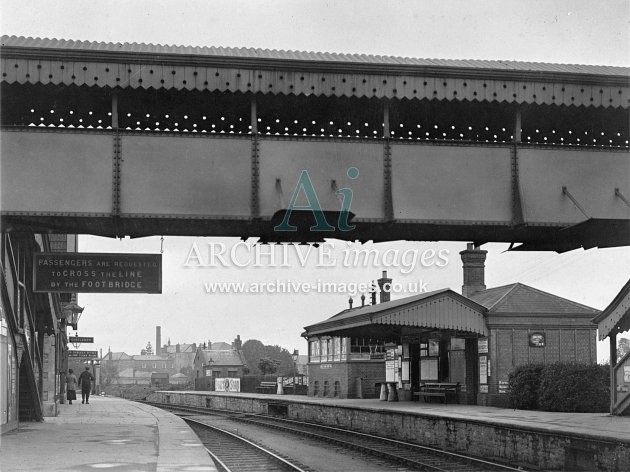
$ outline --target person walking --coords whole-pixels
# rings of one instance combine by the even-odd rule
[[[81,387],[82,395],[82,403],[89,404],[89,398],[91,390],[91,383],[94,379],[93,375],[89,372],[89,366],[85,366],[85,371],[80,374],[78,382]]]
[[[76,400],[77,377],[70,368],[66,377],[67,393],[67,398],[70,404],[72,404],[72,400]]]

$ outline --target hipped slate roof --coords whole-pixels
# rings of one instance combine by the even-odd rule
[[[246,364],[239,351],[231,349],[229,350],[201,350],[200,349],[203,363],[207,364],[211,364],[215,366],[233,366],[244,365]]]
[[[474,293],[469,298],[487,308],[489,313],[553,314],[598,314],[599,310],[569,300],[534,288],[520,283],[515,283]]]
[[[106,360],[116,361],[123,360],[131,360],[132,358],[133,357],[128,355],[124,352],[108,352],[104,357],[103,359]]]

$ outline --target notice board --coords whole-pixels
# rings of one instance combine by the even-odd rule
[[[162,254],[68,253],[43,253],[34,253],[34,292],[101,293],[162,293]]]

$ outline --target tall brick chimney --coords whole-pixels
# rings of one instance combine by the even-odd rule
[[[380,303],[389,302],[390,300],[390,294],[392,279],[387,277],[387,271],[382,271],[382,278],[378,279],[377,282],[380,288],[379,301]],[[387,289],[383,288],[387,283]]]
[[[155,355],[158,356],[161,354],[161,350],[162,346],[161,341],[161,328],[160,326],[156,326],[156,340]]]
[[[460,252],[463,265],[463,278],[462,295],[468,297],[474,293],[486,289],[484,272],[485,270],[485,262],[487,251],[479,249],[479,247],[474,247],[473,243],[468,243],[466,250]]]

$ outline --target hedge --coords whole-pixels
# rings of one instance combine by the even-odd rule
[[[538,402],[540,385],[540,381],[542,370],[546,367],[542,364],[528,364],[517,367],[517,369],[509,374],[508,385],[508,395],[510,403],[514,409],[521,409],[534,410],[538,409]]]
[[[569,363],[555,363],[550,365],[528,364],[519,367],[509,375],[508,395],[512,406],[518,409],[537,409],[545,411],[576,412],[608,412],[610,399],[609,374],[609,367],[605,365],[600,365]]]

